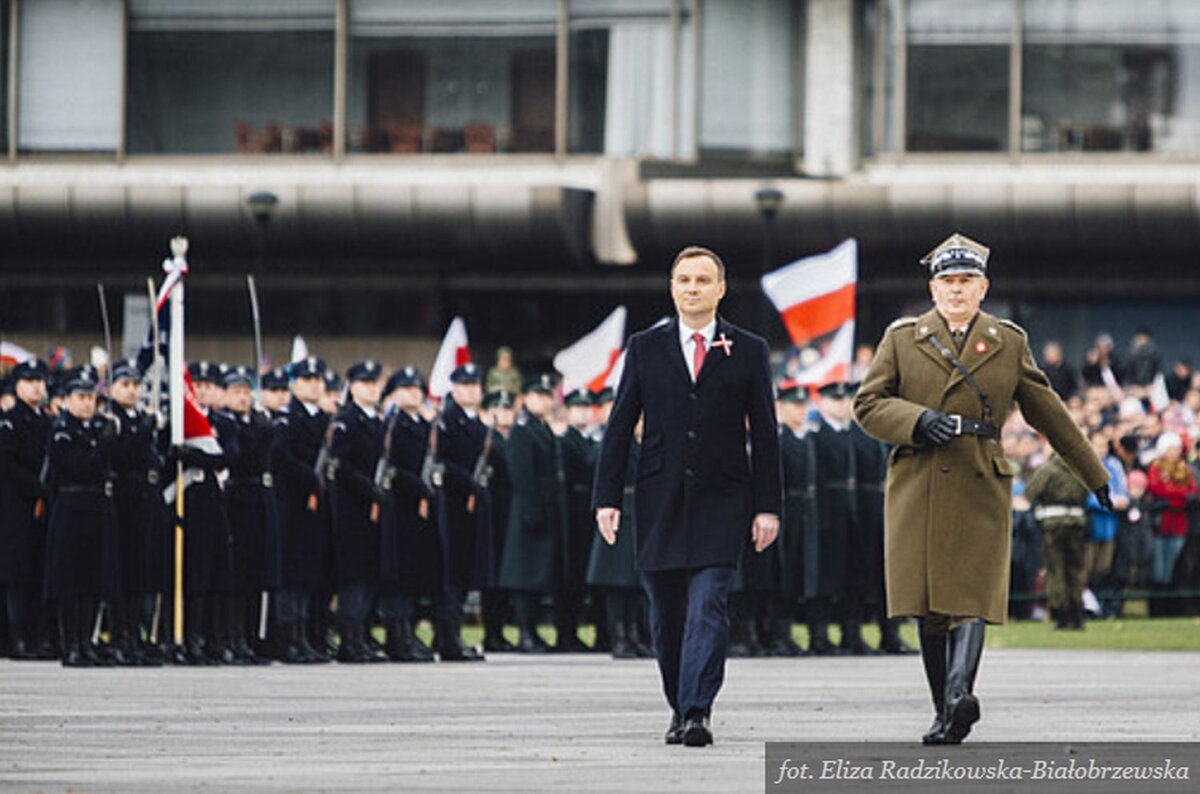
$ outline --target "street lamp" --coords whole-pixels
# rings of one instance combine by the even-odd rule
[[[762,273],[764,277],[775,265],[776,252],[775,229],[775,219],[784,200],[784,193],[773,186],[766,186],[757,190],[754,195],[755,204],[764,222],[763,255]],[[770,322],[770,313],[772,309],[764,293],[760,298],[760,314],[759,331],[764,337],[768,337]]]
[[[256,279],[261,280],[263,275],[266,251],[266,237],[267,227],[274,211],[279,202],[278,196],[270,191],[258,191],[249,195],[246,199],[246,203],[256,223],[258,230],[258,241],[256,264]]]

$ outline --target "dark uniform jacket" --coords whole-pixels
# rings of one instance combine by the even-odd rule
[[[114,496],[120,548],[120,563],[123,593],[130,596],[165,591],[167,562],[163,555],[166,547],[165,536],[169,534],[169,518],[161,496],[163,459],[154,440],[154,416],[136,410],[128,411],[114,404],[112,416],[120,429],[113,448],[112,465],[115,473]]]
[[[330,456],[335,462],[330,490],[333,508],[335,557],[337,564],[337,580],[339,584],[372,584],[378,580],[380,547],[379,522],[371,520],[372,504],[382,508],[382,493],[374,483],[374,473],[383,451],[385,427],[378,415],[370,415],[362,408],[351,402],[336,416]]]
[[[560,441],[564,465],[567,511],[567,519],[565,535],[564,561],[566,566],[563,585],[568,590],[582,590],[586,582],[586,574],[593,536],[597,535],[594,514],[591,509],[591,487],[594,480],[595,466],[599,451],[599,444],[585,436],[575,428],[568,427]]]
[[[692,569],[713,565],[735,566],[756,513],[780,514],[782,506],[781,468],[767,342],[717,317],[714,339],[696,383],[691,380],[680,343],[678,320],[634,334],[626,347],[626,362],[602,448],[594,488],[593,507],[621,507],[631,434],[640,415],[645,422],[637,487],[636,528],[639,565],[643,570]],[[751,439],[749,456],[746,445],[747,418]],[[727,349],[719,345],[723,339],[731,343]]]
[[[384,506],[381,516],[381,579],[402,592],[415,593],[437,593],[443,588],[445,561],[442,553],[440,523],[444,513],[440,503],[442,490],[422,480],[421,473],[429,447],[431,423],[423,418],[395,409],[397,413],[391,418],[390,481],[385,483]],[[426,517],[421,517],[419,507],[423,499],[427,505]]]
[[[512,483],[512,501],[503,559],[500,571],[500,586],[505,589],[525,591],[556,592],[562,587],[565,568],[566,499],[564,466],[560,441],[545,422],[526,413],[519,418],[509,439],[508,450],[509,473]]]
[[[872,605],[884,603],[883,547],[884,543],[884,490],[888,451],[886,445],[866,434],[858,424],[852,424],[850,432],[855,447],[856,511],[856,535],[852,544],[857,562],[848,571],[852,584],[864,602]]]
[[[610,546],[596,530],[592,532],[592,544],[586,583],[590,586],[612,589],[639,590],[643,587],[636,559],[636,541],[634,528],[636,476],[641,445],[636,441],[631,444],[621,511],[621,517],[615,543]]]
[[[44,595],[48,600],[77,597],[108,599],[120,596],[119,550],[112,494],[111,464],[115,427],[108,419],[97,416],[85,422],[65,413],[54,423],[47,450],[57,491],[50,514],[46,548],[46,573]]]
[[[855,544],[857,537],[857,489],[855,453],[855,443],[850,429],[838,430],[822,417],[811,435],[816,450],[817,468],[817,494],[819,533],[817,569],[817,580],[809,590],[814,597],[837,598],[855,594],[850,587],[849,572],[858,566]]]
[[[226,501],[233,546],[233,586],[236,594],[246,596],[277,588],[281,578],[281,539],[273,476],[270,470],[270,453],[274,438],[274,426],[269,414],[260,409],[254,409],[244,415],[228,414],[237,432],[238,454],[229,464],[229,479],[226,485]]]
[[[43,580],[48,495],[40,480],[51,422],[48,416],[19,400],[11,410],[0,417],[0,584],[40,585]],[[40,517],[35,515],[37,503],[41,499],[42,505]]]
[[[783,427],[780,434],[784,483],[784,505],[778,542],[781,568],[780,585],[781,594],[793,598],[804,598],[806,583],[812,583],[814,588],[819,580],[816,566],[819,559],[820,527],[817,510],[817,479],[816,448],[810,436],[799,436],[788,427]]]
[[[487,589],[493,586],[496,549],[489,489],[476,482],[474,476],[475,467],[484,449],[489,430],[477,416],[472,417],[460,406],[450,400],[441,417],[438,457],[445,464],[445,536],[444,549],[448,558],[448,585],[460,589]],[[468,505],[470,495],[474,495],[473,510]]]
[[[186,445],[176,453],[183,463],[186,486],[184,504],[184,588],[188,596],[219,596],[232,594],[232,545],[221,480],[222,473],[238,455],[237,428],[230,416],[211,410],[207,415],[220,451],[206,449],[193,444]]]
[[[310,589],[328,584],[331,549],[330,514],[323,482],[314,469],[331,419],[321,410],[311,414],[300,400],[293,397],[286,412],[275,419],[275,433],[270,456],[281,525],[282,547],[282,583],[285,588]],[[318,494],[317,510],[309,510],[309,499],[311,494]]]

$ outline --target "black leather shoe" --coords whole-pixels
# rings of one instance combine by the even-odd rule
[[[703,716],[694,716],[687,719],[684,726],[682,739],[685,746],[694,747],[702,747],[713,743],[713,735],[711,730],[709,717]]]
[[[683,743],[683,739],[684,725],[682,716],[678,712],[674,712],[669,726],[665,734],[665,743],[668,745],[678,745]]]

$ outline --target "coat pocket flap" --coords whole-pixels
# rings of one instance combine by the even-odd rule
[[[658,472],[663,468],[665,460],[665,451],[658,449],[648,454],[644,454],[639,461],[637,476],[640,479]]]

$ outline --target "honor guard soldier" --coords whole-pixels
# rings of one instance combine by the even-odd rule
[[[817,551],[817,580],[808,589],[808,615],[812,653],[818,655],[841,653],[865,654],[867,650],[858,626],[857,603],[860,594],[853,589],[859,583],[851,580],[850,574],[861,569],[861,561],[856,558],[857,510],[855,447],[850,430],[852,423],[850,391],[844,382],[834,382],[820,387],[817,425],[811,435],[817,455],[817,498],[820,536]],[[835,611],[841,623],[842,638],[837,649],[828,640],[828,625]]]
[[[198,361],[189,367],[199,409],[215,435],[172,448],[173,459],[183,463],[185,492],[184,541],[184,569],[186,662],[190,664],[232,664],[238,661],[230,647],[228,600],[232,590],[232,555],[229,528],[220,478],[238,454],[236,429],[229,418],[219,415],[224,398],[224,366],[208,361]]]
[[[588,561],[595,532],[595,522],[591,510],[591,489],[600,444],[588,437],[593,413],[592,395],[585,387],[566,394],[564,401],[567,411],[567,426],[560,440],[566,483],[567,517],[563,557],[565,568],[560,589],[556,596],[556,651],[577,652],[591,650],[578,637],[579,616],[583,609]],[[597,627],[603,622],[597,619]]]
[[[780,567],[779,591],[773,602],[772,656],[798,656],[804,653],[791,637],[798,605],[804,598],[806,581],[816,578],[815,566],[819,539],[819,527],[817,511],[817,470],[815,445],[806,434],[806,393],[804,387],[793,382],[784,382],[778,390],[776,399],[780,428],[780,442],[784,484],[784,506],[778,543]]]
[[[275,368],[261,375],[260,382],[260,405],[272,420],[276,417],[287,407],[291,397],[288,376],[284,368]]]
[[[119,549],[112,497],[111,458],[118,428],[115,422],[96,413],[96,378],[90,368],[81,368],[68,375],[64,384],[64,413],[53,425],[48,446],[48,458],[57,493],[50,512],[46,544],[45,600],[58,605],[64,666],[108,666],[114,660],[100,656],[92,641],[100,602],[114,602],[120,595]]]
[[[115,476],[114,501],[118,530],[123,599],[111,605],[114,644],[131,660],[143,664],[162,664],[157,648],[143,642],[143,627],[147,638],[162,634],[162,596],[167,584],[163,579],[161,557],[153,556],[156,550],[161,550],[161,536],[167,534],[169,525],[161,495],[161,474],[164,461],[157,444],[157,415],[138,410],[142,374],[133,359],[115,362],[109,391],[111,417],[118,427],[112,461]],[[144,607],[157,593],[156,609],[145,622]]]
[[[275,611],[283,642],[282,661],[289,663],[315,663],[330,661],[327,655],[317,652],[309,642],[307,625],[312,594],[325,587],[330,538],[330,516],[323,472],[327,465],[330,437],[330,417],[319,407],[325,392],[325,362],[319,358],[310,357],[293,363],[291,370],[293,396],[287,410],[275,419],[275,432],[271,452],[271,464],[281,525],[281,585],[275,600]]]
[[[561,444],[548,423],[553,408],[555,384],[551,375],[541,375],[526,382],[523,387],[524,409],[509,439],[508,452],[509,472],[512,483],[512,501],[501,569],[500,586],[513,592],[520,636],[518,650],[528,653],[543,653],[552,649],[537,633],[537,613],[541,597],[560,592],[564,570],[564,534],[566,530],[565,474]]]
[[[984,623],[1004,623],[1009,586],[1013,468],[1004,455],[999,432],[1014,401],[1025,420],[1043,435],[1104,507],[1111,509],[1107,472],[1034,361],[1023,329],[979,310],[988,288],[988,248],[955,233],[923,258],[935,307],[920,317],[897,320],[885,332],[855,402],[855,413],[864,430],[892,446],[885,502],[885,556],[888,609],[891,617],[917,616],[921,622],[921,652],[937,716],[923,739],[926,743],[959,743],[968,734],[980,711],[973,687],[984,641]]]
[[[853,423],[850,432],[855,445],[857,512],[856,559],[860,561],[853,573],[856,579],[855,591],[860,593],[859,606],[875,613],[880,630],[879,653],[902,655],[917,653],[900,638],[899,630],[900,620],[887,617],[884,587],[883,553],[884,537],[884,491],[888,450],[886,445],[865,433],[857,423]],[[850,384],[851,397],[857,392],[858,384]]]
[[[636,561],[636,541],[633,530],[637,468],[640,457],[642,425],[638,424],[630,448],[622,506],[620,529],[613,544],[609,545],[598,532],[594,533],[587,575],[587,583],[592,590],[602,592],[611,656],[616,659],[653,658],[654,652],[647,642],[649,636],[642,630],[645,619],[645,597]]]
[[[387,478],[382,485],[384,497],[380,526],[381,584],[380,612],[385,625],[387,658],[395,662],[434,662],[434,652],[417,638],[414,631],[417,600],[423,596],[434,602],[440,596],[443,586],[442,532],[438,529],[445,510],[440,505],[443,473],[436,459],[437,436],[432,423],[421,414],[426,394],[426,383],[417,367],[408,366],[392,374],[384,388],[384,399],[389,411],[387,432],[389,439]]]
[[[1086,553],[1089,540],[1089,519],[1086,508],[1089,492],[1059,455],[1055,455],[1031,474],[1026,484],[1025,495],[1042,530],[1046,578],[1046,593],[1056,629],[1083,629],[1082,595],[1087,583]],[[1162,438],[1170,438],[1169,434],[1163,434]]]
[[[254,374],[248,366],[230,368],[224,377],[225,401],[222,422],[231,422],[237,439],[237,457],[230,460],[228,480],[225,487],[226,505],[232,540],[233,567],[229,624],[232,652],[238,662],[249,664],[269,663],[255,649],[256,639],[265,634],[269,592],[278,586],[280,561],[278,517],[269,457],[274,431],[271,419],[265,410],[253,405]]]
[[[345,374],[350,398],[334,420],[329,485],[333,510],[338,609],[339,662],[358,663],[387,661],[386,655],[368,645],[367,636],[373,603],[379,585],[380,521],[383,500],[382,477],[377,483],[376,476],[384,450],[385,427],[377,411],[383,385],[383,369],[377,361],[367,360],[352,365]]]
[[[499,580],[499,567],[502,560],[512,493],[511,478],[508,470],[507,455],[508,440],[515,422],[515,393],[502,389],[488,393],[484,400],[485,423],[490,427],[492,449],[490,457],[492,469],[490,484],[492,511],[492,524],[496,539],[494,581]],[[484,630],[484,652],[510,652],[517,649],[503,634],[509,603],[508,594],[497,586],[481,591],[481,605]]]
[[[474,363],[465,363],[451,373],[452,392],[440,418],[438,456],[445,469],[444,497],[445,515],[443,551],[445,558],[446,581],[435,619],[436,648],[442,661],[481,661],[485,657],[475,649],[463,646],[461,639],[462,608],[467,591],[489,589],[493,586],[495,539],[491,519],[488,460],[490,453],[489,431],[480,419],[478,412],[482,400],[481,371]]]
[[[57,659],[53,639],[56,633],[52,610],[42,604],[46,526],[50,497],[46,466],[46,446],[52,420],[42,407],[47,399],[48,366],[40,359],[30,359],[17,365],[12,373],[15,402],[9,411],[0,415],[0,523],[0,584],[6,592],[12,659]]]

